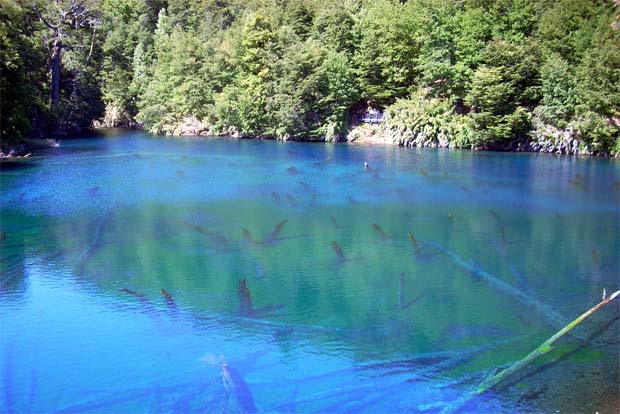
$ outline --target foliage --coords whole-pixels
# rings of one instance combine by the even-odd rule
[[[205,86],[209,84],[204,71],[206,56],[204,46],[196,37],[189,34],[178,26],[170,27],[165,9],[161,9],[154,40],[155,57],[152,67],[152,73],[138,105],[140,111],[137,119],[149,126],[149,129],[156,133],[162,131],[163,127],[172,123],[179,118],[192,115],[201,118],[205,115],[204,111],[196,111],[197,108],[204,108],[211,102],[209,94],[204,93]]]
[[[574,114],[578,99],[576,89],[576,85],[574,71],[566,60],[556,53],[550,55],[541,68],[541,89],[542,99],[539,108],[542,117],[546,123],[558,126],[563,127],[566,123]]]
[[[405,97],[414,80],[416,72],[415,62],[419,53],[419,47],[414,36],[415,24],[412,13],[413,5],[384,1],[376,1],[361,12],[357,29],[360,33],[360,39],[355,61],[358,71],[362,94],[362,98],[376,104],[383,105],[391,103],[398,98]]]
[[[136,91],[130,88],[133,72],[133,57],[139,42],[140,23],[139,16],[143,10],[137,1],[106,0],[103,5],[103,10],[107,17],[104,27],[107,34],[102,46],[104,56],[102,64],[101,78],[102,82],[102,98],[109,112],[112,108],[119,110],[120,114],[117,119],[112,119],[107,122],[108,126],[115,126],[119,124],[130,124],[137,113],[136,103],[137,99]]]
[[[578,91],[580,100],[583,105],[582,109],[591,110],[602,115],[616,118],[620,117],[620,30],[611,28],[614,16],[610,10],[606,14],[601,15],[598,19],[596,28],[593,33],[590,46],[585,52],[577,73]]]
[[[45,105],[38,100],[38,96],[42,91],[38,89],[45,74],[41,69],[44,59],[42,46],[38,45],[32,35],[35,18],[28,10],[19,4],[9,0],[0,0],[0,135],[3,145],[10,144],[31,131],[32,127],[30,119],[37,114],[45,111]]]
[[[449,143],[453,147],[472,147],[477,144],[472,126],[467,116],[457,115],[449,101],[429,96],[426,91],[420,89],[407,99],[401,99],[388,108],[387,115],[388,119],[383,127],[386,130],[401,130],[408,139],[421,146],[436,146],[442,143]]]
[[[481,141],[485,145],[501,144],[513,138],[522,138],[527,135],[530,128],[530,120],[526,107],[532,105],[539,100],[538,91],[538,60],[535,44],[530,42],[522,44],[512,43],[501,40],[497,40],[489,43],[483,54],[483,63],[473,74],[469,93],[466,97],[465,102],[472,107],[474,111],[471,116]]]
[[[106,126],[127,126],[139,123],[147,130],[159,133],[175,132],[185,119],[197,119],[215,132],[292,139],[336,140],[346,134],[356,116],[370,105],[387,110],[393,130],[434,131],[441,137],[442,145],[506,149],[516,142],[525,143],[545,129],[562,131],[570,127],[585,152],[612,153],[619,147],[616,126],[620,121],[620,31],[617,24],[618,8],[608,1],[484,0],[342,0],[59,0],[54,2],[34,1],[34,8],[19,0],[0,0],[2,138],[83,130],[100,118]],[[84,13],[76,26],[58,18],[71,12],[71,5],[79,5]],[[51,78],[60,79],[57,88]]]
[[[580,142],[583,148],[583,153],[606,155],[611,152],[613,154],[617,154],[618,148],[618,142],[620,142],[620,127],[616,125],[611,124],[608,119],[594,112],[588,112],[577,117],[571,124],[575,130],[580,132]]]

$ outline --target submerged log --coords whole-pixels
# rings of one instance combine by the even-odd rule
[[[216,232],[209,231],[204,228],[200,226],[189,223],[182,220],[177,220],[182,224],[187,227],[207,237],[213,244],[213,248],[218,251],[222,252],[233,251],[239,249],[238,243],[220,233]]]
[[[162,297],[164,297],[166,301],[170,301],[170,302],[174,303],[173,299],[173,295],[169,292],[163,288],[162,287],[161,292]]]
[[[165,289],[163,287],[161,290],[161,295],[164,299],[168,308],[176,314],[177,314],[179,310],[176,303],[173,298],[173,295]]]
[[[147,300],[145,295],[143,293],[126,288],[122,288],[119,290],[132,295],[133,295],[144,301]]]
[[[273,245],[283,241],[301,238],[310,237],[306,234],[294,235],[295,236],[278,237],[279,234],[284,226],[288,223],[288,219],[286,219],[277,224],[274,228],[270,235],[261,240],[256,240],[249,231],[245,228],[242,229],[242,233],[245,240],[255,246]]]
[[[428,262],[434,257],[439,254],[435,252],[433,253],[423,252],[419,245],[417,240],[413,233],[409,232],[408,237],[414,249],[413,254],[416,261],[422,263]]]
[[[338,258],[341,262],[346,262],[347,260],[342,250],[336,241],[332,241],[331,244],[332,249],[335,253]]]
[[[486,391],[492,388],[514,373],[526,367],[536,359],[541,356],[553,350],[552,346],[555,342],[597,311],[612,301],[620,295],[620,290],[607,297],[604,295],[601,301],[596,305],[565,326],[525,357],[507,368],[494,375],[489,377],[461,398],[444,408],[440,414],[447,414],[459,409],[476,397]]]
[[[540,315],[544,317],[556,326],[563,326],[563,319],[552,307],[537,300],[484,270],[475,263],[467,262],[456,253],[437,243],[429,241],[424,242],[445,253],[456,265],[469,272],[483,279],[496,289],[515,298],[527,306],[536,309]]]
[[[250,232],[247,229],[243,228],[242,231],[243,236],[246,240],[247,241],[251,243],[255,243],[254,239]]]
[[[247,280],[244,278],[239,281],[237,292],[238,292],[240,307],[240,314],[243,316],[248,316],[252,314],[253,308],[251,294],[247,285]]]
[[[379,236],[384,239],[387,239],[388,237],[387,235],[379,225],[375,223],[373,223],[372,226],[375,233]]]
[[[275,240],[282,229],[284,225],[288,224],[288,219],[285,219],[277,224],[271,234],[264,240],[267,241],[271,241]]]
[[[106,226],[111,219],[113,214],[115,210],[113,209],[104,215],[104,216],[98,223],[95,229],[94,235],[90,245],[83,253],[79,258],[74,268],[74,273],[79,276],[83,273],[84,268],[89,259],[94,255],[100,246],[101,242]]]
[[[280,197],[276,192],[272,192],[271,194],[273,199],[277,204],[281,204],[281,202],[282,202]]]
[[[139,291],[135,291],[124,287],[119,289],[121,291],[129,294],[134,296],[139,299],[143,308],[146,313],[152,317],[154,322],[156,326],[160,327],[162,326],[162,322],[159,317],[160,312],[158,308],[146,297],[146,295]]]
[[[294,196],[288,193],[286,195],[287,200],[290,204],[294,206],[298,206],[298,203]]]
[[[332,241],[331,244],[332,249],[338,258],[341,263],[348,263],[356,261],[361,260],[364,258],[360,256],[358,256],[351,258],[347,258],[344,254],[342,250],[336,241]]]
[[[339,229],[341,228],[336,220],[333,216],[330,216],[331,221],[333,226],[334,226],[335,229]]]
[[[428,289],[419,294],[415,297],[409,301],[405,301],[404,295],[405,285],[405,274],[401,272],[398,294],[398,307],[401,311],[408,308],[422,300],[430,294],[430,289]]]
[[[350,376],[368,370],[372,375],[382,378],[380,388],[376,382],[347,385],[304,396],[303,398],[295,400],[277,408],[287,412],[292,411],[292,404],[297,405],[332,400],[334,404],[319,411],[328,412],[342,412],[336,407],[348,405],[350,409],[343,412],[363,412],[362,406],[373,404],[378,393],[385,396],[388,391],[397,388],[402,388],[409,381],[428,381],[429,377],[437,377],[442,372],[448,371],[498,346],[510,343],[525,338],[520,336],[458,350],[439,351],[410,355],[400,359],[382,360],[373,360],[350,367],[345,367],[311,376],[293,379],[288,379],[294,383],[307,384],[320,383],[326,380],[333,381],[341,377],[346,381]]]
[[[502,244],[506,244],[505,228],[503,223],[501,219],[497,213],[493,210],[489,210],[490,213],[497,222],[499,228],[501,239]]]
[[[224,361],[221,369],[223,382],[227,395],[232,392],[238,403],[242,413],[246,413],[249,414],[258,412],[258,408],[256,406],[250,389],[247,383],[243,379],[240,374]]]
[[[243,277],[239,282],[237,290],[240,304],[240,310],[239,312],[242,317],[256,318],[263,317],[280,310],[284,308],[284,305],[271,305],[258,308],[254,308],[250,291],[247,285],[247,279]]]
[[[412,232],[408,233],[408,237],[410,241],[413,246],[415,255],[418,256],[422,255],[421,254],[421,251],[418,243],[417,240],[413,234]]]

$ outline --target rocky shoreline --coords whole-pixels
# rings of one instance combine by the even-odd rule
[[[517,140],[511,140],[507,144],[481,147],[470,146],[466,147],[457,145],[443,136],[435,136],[428,134],[415,134],[409,129],[403,126],[399,128],[386,128],[374,125],[361,125],[351,129],[346,138],[345,142],[376,145],[392,145],[410,147],[443,148],[481,150],[503,152],[533,152],[563,155],[594,156],[620,158],[620,154],[613,155],[597,153],[593,147],[579,139],[579,131],[570,126],[563,130],[547,125],[544,130],[534,130],[531,138],[527,137]]]
[[[585,143],[581,138],[581,131],[570,123],[564,130],[534,120],[534,130],[530,136],[500,144],[489,146],[459,145],[447,135],[431,130],[414,131],[404,124],[386,122],[382,124],[352,124],[347,134],[330,139],[325,138],[322,142],[332,142],[377,145],[392,145],[408,147],[444,148],[497,151],[502,152],[534,152],[567,155],[613,157],[618,158],[620,154],[614,155],[598,153],[594,145]],[[164,126],[162,131],[158,131],[163,135],[188,137],[195,136],[221,136],[234,138],[288,140],[317,142],[317,139],[289,138],[291,137],[249,136],[242,135],[232,127],[222,132],[192,116],[188,116],[176,124]]]
[[[512,140],[506,144],[482,147],[471,146],[460,146],[443,134],[438,134],[431,131],[414,131],[403,124],[386,123],[382,124],[360,124],[352,125],[345,136],[337,136],[332,139],[325,139],[321,142],[330,142],[375,145],[389,145],[409,147],[481,150],[504,152],[530,152],[547,153],[563,155],[596,156],[620,158],[620,154],[613,155],[596,153],[596,149],[580,140],[580,130],[569,124],[565,129],[561,129],[541,123],[534,123],[535,129],[530,136],[519,140]],[[240,139],[259,139],[288,140],[317,142],[316,139],[262,136],[248,136],[241,134],[232,127],[222,132],[192,116],[190,116],[175,124],[164,126],[160,135],[184,137],[199,137],[216,136]],[[39,149],[59,146],[58,140],[50,139],[27,139],[23,143],[0,150],[0,159],[3,162],[30,157],[32,151]],[[140,129],[138,124],[129,126],[120,126],[120,128]]]
[[[17,162],[26,160],[32,156],[34,151],[41,149],[56,147],[60,145],[58,141],[53,139],[27,139],[19,144],[0,149],[0,162],[4,163],[11,162]]]

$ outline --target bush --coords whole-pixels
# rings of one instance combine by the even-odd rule
[[[620,138],[620,128],[610,122],[610,120],[594,112],[589,112],[585,114],[578,116],[570,123],[578,133],[583,153],[587,154],[602,155],[618,155],[618,141]]]
[[[386,109],[386,122],[382,125],[383,133],[394,135],[401,145],[456,147],[472,147],[476,145],[471,122],[467,117],[456,114],[450,101],[437,98],[429,97],[424,90],[419,90],[409,99],[401,99]],[[398,133],[403,138],[398,138]]]

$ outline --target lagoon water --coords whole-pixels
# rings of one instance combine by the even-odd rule
[[[1,170],[0,411],[69,413],[198,412],[204,413],[303,412],[357,413],[438,412],[498,368],[523,357],[559,329],[599,301],[603,292],[620,288],[620,163],[616,160],[545,155],[196,138],[178,139],[153,138],[138,132],[117,132],[103,136],[70,140],[23,165]],[[587,320],[542,360],[463,407],[463,412],[618,412],[619,308],[615,302]],[[364,160],[373,168],[364,172]]]

